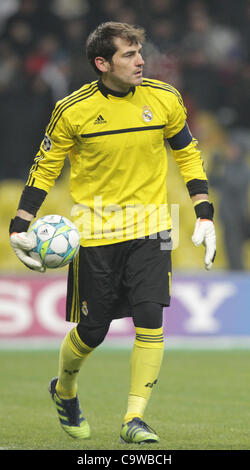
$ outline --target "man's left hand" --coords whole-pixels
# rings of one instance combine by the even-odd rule
[[[205,247],[205,267],[207,270],[211,270],[216,254],[216,237],[214,225],[213,221],[206,219],[198,218],[196,222],[194,232],[192,238],[192,240],[195,246],[200,246],[202,243]]]

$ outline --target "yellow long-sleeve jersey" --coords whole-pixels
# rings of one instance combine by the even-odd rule
[[[57,103],[47,127],[45,136],[30,172],[27,185],[42,189],[48,192],[61,172],[66,155],[69,156],[71,167],[71,194],[75,204],[72,210],[72,217],[81,232],[81,245],[86,246],[105,245],[156,233],[171,228],[170,212],[167,208],[167,154],[165,144],[167,138],[186,184],[191,180],[207,181],[197,143],[190,133],[186,123],[186,111],[181,96],[177,90],[164,82],[144,78],[142,84],[130,90],[126,95],[113,92],[104,87],[100,80],[85,85]]]

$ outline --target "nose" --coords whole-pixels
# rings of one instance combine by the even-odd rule
[[[139,66],[143,66],[145,62],[144,61],[141,54],[139,53],[137,54],[137,58],[136,65]]]

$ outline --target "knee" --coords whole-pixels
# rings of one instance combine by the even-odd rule
[[[152,302],[143,302],[133,307],[133,320],[135,327],[138,327],[150,329],[154,329],[162,327],[162,320],[163,306],[160,304]]]
[[[81,323],[80,322],[77,326],[77,331],[79,336],[83,343],[92,348],[94,348],[98,346],[102,343],[105,338],[109,328],[109,325],[97,326],[93,327],[89,327]]]

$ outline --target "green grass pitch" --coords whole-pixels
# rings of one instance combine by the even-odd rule
[[[61,428],[52,402],[47,389],[50,378],[57,374],[58,351],[12,352],[0,351],[1,391],[0,410],[1,421],[0,436],[0,448],[11,450],[90,450],[98,449],[119,450],[139,449],[134,445],[125,445],[119,443],[119,431],[127,403],[130,350],[112,350],[101,347],[95,351],[82,368],[79,380],[79,396],[84,413],[87,417],[92,431],[92,439],[84,441],[76,441],[67,436]],[[250,413],[249,396],[250,384],[249,367],[250,351],[244,350],[216,351],[198,351],[168,350],[165,354],[158,383],[153,392],[144,417],[145,421],[157,431],[161,439],[159,444],[143,445],[143,450],[154,449],[169,450],[177,449],[199,450],[237,450],[250,448]]]

